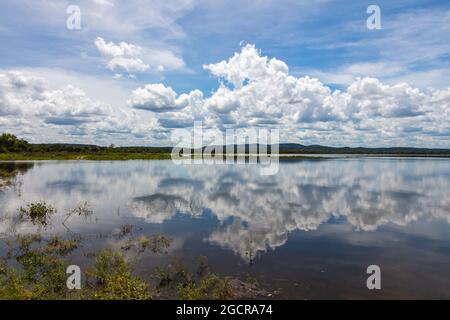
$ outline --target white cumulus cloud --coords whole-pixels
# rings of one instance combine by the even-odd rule
[[[107,66],[110,70],[114,71],[120,69],[124,70],[129,73],[134,72],[143,72],[149,69],[151,67],[149,65],[144,63],[139,57],[142,52],[142,47],[124,42],[117,44],[110,42],[106,42],[102,37],[98,37],[95,42],[96,47],[103,56],[108,59]]]
[[[203,67],[220,80],[220,86],[207,98],[197,89],[196,99],[192,99],[192,93],[177,95],[174,90],[161,84],[150,84],[134,91],[129,103],[131,107],[153,111],[165,128],[177,128],[186,126],[188,119],[204,120],[208,125],[223,129],[229,127],[240,128],[254,126],[279,126],[282,130],[282,140],[292,140],[300,143],[305,138],[316,143],[328,143],[334,145],[371,145],[374,140],[383,143],[400,144],[411,143],[411,133],[414,132],[415,145],[428,144],[431,139],[445,144],[445,137],[450,135],[450,126],[443,116],[450,114],[450,88],[446,90],[430,89],[423,91],[406,83],[386,84],[375,78],[362,77],[355,80],[343,91],[332,89],[316,79],[308,76],[296,77],[290,74],[287,65],[278,59],[265,57],[254,45],[247,44],[229,59]],[[164,113],[176,111],[179,119],[173,113],[169,116]]]
[[[166,70],[181,69],[185,68],[185,64],[184,60],[168,49],[161,49],[157,48],[145,49],[140,46],[122,41],[117,44],[111,41],[107,43],[102,37],[97,37],[95,43],[96,47],[100,53],[106,60],[106,64],[107,68],[113,71],[125,71],[128,73],[136,72],[141,73],[150,70],[160,73]]]
[[[68,85],[50,89],[43,78],[20,71],[0,71],[0,120],[9,126],[5,130],[21,125],[24,130],[33,127],[36,132],[42,129],[41,137],[46,137],[48,126],[69,127],[81,126],[77,134],[109,140],[108,134],[122,134],[125,142],[144,141],[150,144],[170,144],[170,134],[172,129],[192,127],[195,121],[200,121],[215,133],[229,128],[242,129],[254,127],[280,128],[280,141],[339,146],[404,146],[449,147],[450,127],[450,88],[444,90],[431,88],[423,90],[406,83],[386,84],[376,78],[363,77],[353,80],[345,90],[332,89],[315,78],[307,76],[298,77],[291,75],[286,64],[280,60],[266,57],[253,45],[246,45],[229,59],[205,66],[219,81],[218,88],[208,96],[198,89],[185,93],[178,93],[171,87],[162,83],[150,83],[134,89],[127,100],[108,104],[91,97],[77,85]],[[129,43],[113,44],[98,38],[99,49],[105,57],[124,57],[138,55],[142,49]]]

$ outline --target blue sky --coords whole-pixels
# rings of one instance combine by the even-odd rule
[[[212,1],[200,0],[150,1],[89,0],[53,1],[9,0],[0,2],[0,128],[37,142],[55,141],[148,145],[170,144],[170,131],[200,120],[219,131],[232,126],[238,128],[270,124],[282,128],[282,141],[338,145],[402,145],[450,147],[450,126],[445,116],[450,115],[450,1],[337,1],[329,0],[307,1]],[[366,8],[373,3],[381,8],[381,30],[368,30]],[[66,26],[68,5],[80,7],[81,30],[69,30]],[[281,61],[288,69],[271,66],[270,59]],[[243,86],[228,80],[239,73]],[[272,70],[282,73],[280,77],[272,76]],[[259,61],[258,71],[251,61]],[[236,53],[238,62],[229,61]],[[294,90],[290,85],[293,78],[296,84]],[[217,66],[223,60],[224,68]],[[217,65],[209,69],[204,65]]]

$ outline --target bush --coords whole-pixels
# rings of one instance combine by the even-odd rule
[[[210,273],[209,275],[199,281],[199,283],[191,282],[183,284],[178,285],[179,298],[182,300],[199,300],[210,299],[223,300],[232,298],[232,291],[229,284],[227,280],[221,278],[215,274]]]
[[[148,285],[141,279],[132,275],[130,267],[125,260],[123,254],[110,250],[104,250],[98,255],[93,269],[88,274],[89,278],[94,282],[92,287],[96,288],[93,297],[94,299],[107,300],[145,300],[151,298]]]
[[[8,133],[3,133],[0,137],[0,153],[15,152],[25,152],[30,150],[31,148],[30,144],[26,141],[22,139],[20,139],[13,135]]]

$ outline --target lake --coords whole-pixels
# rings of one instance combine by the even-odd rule
[[[14,183],[4,183],[0,193],[0,234],[4,240],[16,233],[79,234],[85,239],[81,251],[85,253],[98,247],[118,246],[118,239],[104,236],[126,224],[134,226],[137,234],[165,234],[173,240],[168,255],[144,257],[138,268],[141,275],[150,277],[152,268],[174,256],[188,264],[194,264],[200,255],[206,257],[211,270],[220,274],[250,276],[266,287],[277,290],[275,298],[312,299],[339,298],[450,298],[450,159],[396,158],[379,157],[289,161],[282,161],[277,175],[262,176],[257,165],[245,164],[209,165],[176,165],[169,161],[56,161],[0,163],[0,170]],[[45,228],[17,219],[18,209],[28,203],[43,200],[56,208],[57,212]],[[368,290],[366,285],[368,265],[378,265],[381,269],[381,290]],[[88,217],[67,215],[70,209],[86,201],[95,214]],[[82,266],[86,258],[81,254],[72,258]]]

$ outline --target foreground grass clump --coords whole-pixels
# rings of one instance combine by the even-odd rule
[[[6,256],[2,260],[0,270],[0,299],[13,299],[18,300],[41,299],[53,299],[68,298],[72,293],[68,292],[66,288],[66,270],[68,263],[62,257],[76,248],[75,240],[72,242],[63,242],[55,237],[49,241],[44,243],[41,235],[19,235],[16,239],[15,244],[9,243],[10,248]],[[21,268],[14,268],[7,264],[9,261],[13,266],[18,264]],[[61,250],[61,242],[63,245],[64,250]]]
[[[25,208],[21,207],[19,210],[20,216],[23,220],[27,218],[30,219],[33,224],[41,226],[47,226],[51,217],[56,211],[54,207],[45,203],[43,200],[39,202],[33,203],[28,204]]]
[[[97,300],[142,300],[155,298],[160,299],[185,299],[189,300],[208,299],[245,299],[268,295],[255,284],[240,280],[236,277],[222,277],[211,272],[205,257],[200,259],[197,267],[192,271],[183,265],[180,260],[173,257],[172,262],[163,265],[156,270],[152,279],[147,281],[134,274],[135,266],[142,252],[148,250],[150,254],[165,253],[172,240],[161,235],[147,236],[141,236],[137,238],[130,238],[131,247],[120,250],[109,249],[97,251],[91,256],[84,255],[89,259],[96,257],[88,266],[83,266],[83,270],[87,270],[81,276],[81,290],[68,290],[67,285],[68,275],[66,271],[68,266],[75,264],[72,259],[77,256],[76,251],[81,249],[84,240],[77,236],[65,238],[56,235],[46,238],[37,233],[29,235],[17,235],[14,240],[3,240],[8,248],[6,255],[0,258],[0,300],[10,299],[17,300],[45,299],[54,300],[74,299]],[[127,256],[131,260],[125,259],[125,251]],[[136,250],[129,251],[132,247]]]
[[[170,298],[176,298],[184,300],[195,300],[216,299],[225,300],[234,298],[234,293],[229,281],[227,278],[222,278],[210,271],[205,257],[201,257],[195,270],[193,271],[186,267],[179,261],[175,259],[168,265],[156,270],[155,275],[158,281],[157,287],[162,294]]]
[[[151,299],[149,285],[138,277],[132,275],[132,268],[121,253],[110,250],[100,251],[93,266],[86,274],[86,284],[82,290],[68,290],[66,286],[67,277],[66,270],[71,263],[66,256],[79,247],[81,239],[77,238],[71,239],[62,239],[56,234],[46,241],[39,235],[18,235],[14,242],[7,242],[10,251],[0,261],[0,300],[20,300],[43,299],[57,300],[66,299],[93,299],[124,300]]]
[[[132,275],[130,266],[125,261],[123,254],[110,250],[104,250],[97,257],[93,269],[87,274],[92,287],[95,288],[93,294],[93,298],[103,300],[145,300],[151,298],[150,292],[148,284],[138,277]]]
[[[220,300],[231,299],[233,295],[228,279],[221,279],[218,275],[210,273],[205,277],[198,282],[192,281],[180,284],[177,286],[180,300],[198,300],[211,299]]]

